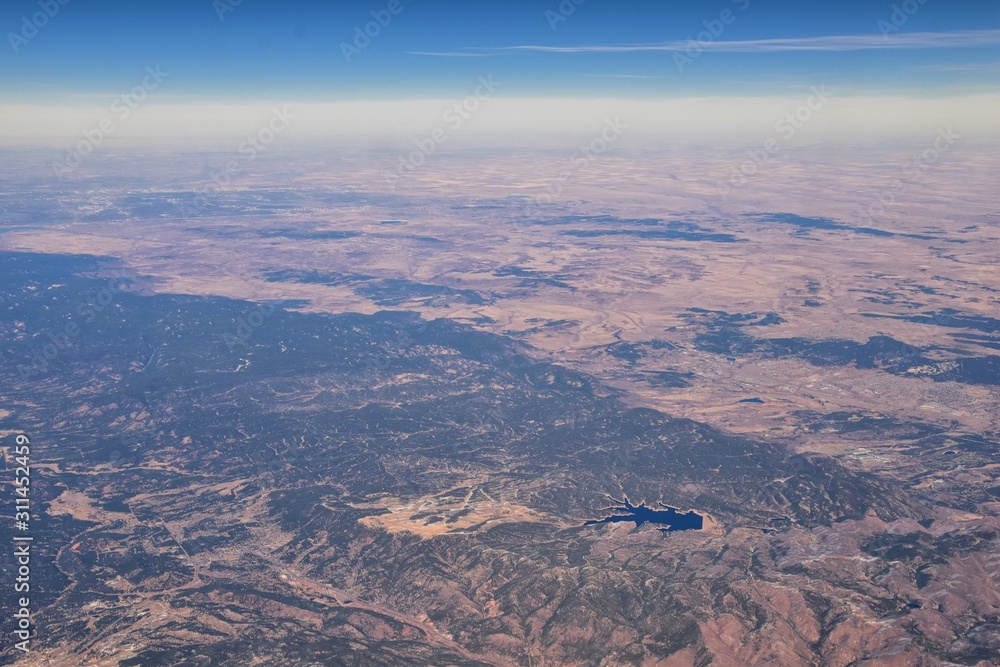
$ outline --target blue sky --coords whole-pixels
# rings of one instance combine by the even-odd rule
[[[5,38],[0,51],[0,93],[6,103],[65,104],[86,95],[110,95],[137,84],[147,66],[159,65],[170,74],[169,85],[157,93],[178,99],[227,101],[292,100],[311,102],[450,96],[468,90],[469,82],[488,72],[504,82],[505,95],[618,96],[649,97],[786,94],[822,82],[853,94],[955,95],[1000,90],[1000,4],[994,0],[911,0],[905,22],[884,39],[882,33],[892,22],[895,2],[736,0],[689,3],[585,0],[565,18],[552,26],[560,1],[494,0],[461,1],[399,0],[402,8],[371,42],[348,60],[341,49],[389,0],[326,2],[244,0],[219,17],[219,3],[236,0],[174,0],[170,2],[70,0],[29,39],[21,41],[23,18],[40,12],[38,1],[8,0],[0,6],[0,27]],[[721,17],[732,19],[700,54],[678,65],[674,51]],[[645,50],[607,50],[611,47],[652,47]],[[824,37],[845,37],[837,43]]]

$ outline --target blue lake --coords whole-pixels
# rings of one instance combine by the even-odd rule
[[[703,517],[693,511],[683,513],[672,507],[667,506],[663,509],[655,509],[648,507],[644,503],[637,506],[632,505],[626,496],[622,506],[607,508],[616,513],[603,519],[586,521],[584,525],[591,525],[629,521],[635,523],[637,528],[648,522],[666,526],[665,531],[698,530],[703,529]]]

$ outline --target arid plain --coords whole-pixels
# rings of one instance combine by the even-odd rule
[[[928,145],[789,150],[735,187],[725,186],[747,155],[685,148],[611,152],[582,167],[557,151],[469,152],[435,155],[415,174],[393,183],[394,152],[305,149],[267,154],[221,191],[209,185],[223,155],[208,151],[97,155],[69,179],[53,185],[38,159],[25,168],[3,167],[7,188],[0,251],[101,257],[88,280],[127,280],[127,299],[177,298],[178,313],[199,298],[281,305],[282,318],[240,318],[226,330],[235,373],[258,362],[243,345],[293,346],[295,316],[407,312],[450,331],[493,335],[466,346],[428,339],[424,324],[393,345],[413,368],[375,361],[359,379],[346,372],[296,384],[262,376],[245,397],[235,379],[214,414],[224,422],[225,397],[245,404],[277,418],[315,413],[363,415],[380,405],[389,414],[431,396],[495,396],[468,414],[430,411],[429,424],[393,427],[370,417],[392,445],[368,447],[375,471],[396,481],[353,489],[354,459],[300,484],[243,466],[238,442],[260,424],[236,419],[231,454],[204,454],[196,476],[190,451],[217,444],[177,429],[177,399],[152,382],[135,410],[83,400],[73,413],[49,415],[29,391],[8,393],[0,428],[11,431],[32,419],[63,439],[106,423],[143,441],[100,463],[51,452],[40,468],[66,480],[45,489],[48,514],[80,524],[59,555],[120,547],[91,537],[100,528],[128,535],[119,546],[169,560],[155,586],[118,577],[99,590],[81,582],[107,575],[59,565],[82,593],[53,616],[53,644],[18,665],[223,664],[270,664],[297,638],[359,640],[328,626],[353,623],[400,664],[639,665],[1000,665],[1000,205],[995,194],[1000,151],[956,146],[919,170],[907,169]],[[703,531],[660,533],[653,525],[580,527],[609,495],[703,511]],[[163,350],[98,373],[108,387],[183,356]],[[652,420],[637,433],[657,432],[661,412],[669,427],[645,455],[600,458],[634,437],[632,419]],[[423,434],[451,428],[482,448],[439,456],[433,444],[409,449]],[[542,423],[580,442],[580,468],[572,445],[553,445],[552,458],[528,447]],[[30,362],[32,328],[14,323],[7,374]],[[185,481],[139,491],[113,475],[130,468]],[[619,609],[577,615],[579,590],[621,597]],[[251,615],[290,616],[289,624],[254,636]],[[215,663],[161,649],[197,644]],[[512,347],[483,360],[473,351],[496,339]],[[84,642],[74,624],[91,615],[100,631]],[[530,362],[562,371],[503,373]],[[145,534],[154,515],[172,540]],[[731,437],[738,449],[698,450]],[[232,587],[248,579],[260,590],[252,594]],[[602,424],[623,439],[607,444]],[[85,480],[96,469],[103,486]]]

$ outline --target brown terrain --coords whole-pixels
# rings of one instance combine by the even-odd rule
[[[594,445],[594,459],[533,451],[532,427],[548,424],[585,448],[601,428],[584,408],[535,417],[533,406],[555,399],[558,372],[533,382],[542,398],[481,406],[473,422],[433,406],[429,423],[371,438],[372,462],[314,454],[300,474],[278,465],[299,444],[341,437],[334,425],[240,454],[261,427],[244,414],[209,421],[230,428],[226,445],[184,425],[176,397],[161,403],[100,402],[100,391],[166,362],[167,352],[95,369],[92,385],[67,383],[76,412],[51,413],[42,399],[10,389],[0,415],[4,435],[42,423],[54,439],[94,429],[161,434],[137,459],[74,459],[66,452],[38,454],[45,514],[67,528],[56,560],[69,586],[39,613],[45,637],[20,666],[353,664],[628,665],[667,667],[1000,665],[1000,209],[994,193],[1000,153],[958,147],[897,195],[897,204],[869,220],[854,214],[890,186],[915,147],[878,150],[798,149],[725,199],[716,187],[740,162],[740,154],[673,151],[610,155],[575,173],[556,203],[534,201],[565,165],[563,154],[442,155],[392,190],[382,177],[395,155],[308,151],[271,154],[192,217],[181,210],[203,184],[186,176],[221,159],[213,154],[159,159],[103,158],[51,197],[60,218],[0,233],[0,251],[108,257],[91,279],[128,278],[127,299],[169,295],[286,303],[291,314],[408,312],[507,340],[528,359],[579,373],[566,392],[594,383],[593,403],[654,410],[777,453],[750,473],[675,445],[673,430],[650,447],[649,462],[669,450],[678,466],[663,477],[645,460],[599,458],[611,445]],[[442,400],[470,395],[499,397],[522,391],[521,380],[499,372],[480,379],[475,353],[415,334],[415,349],[435,364],[372,374],[361,389],[331,370],[294,386],[264,377],[216,398],[274,421],[382,407],[391,415],[440,392]],[[667,533],[626,522],[580,528],[583,520],[625,495],[702,513],[704,529]],[[127,575],[129,553],[161,558],[154,575]],[[803,473],[788,461],[815,463],[828,481],[794,486]],[[225,373],[253,369],[259,358],[236,351]],[[121,565],[69,564],[103,552],[118,554]],[[202,647],[202,656],[148,652],[188,645]],[[475,450],[477,439],[496,436],[505,445]],[[349,436],[367,444],[366,426]],[[112,185],[91,191],[90,177]]]

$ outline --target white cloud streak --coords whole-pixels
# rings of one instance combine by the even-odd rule
[[[664,77],[648,75],[624,74],[617,74],[596,73],[586,75],[591,77],[608,78],[637,79],[660,79]]]
[[[978,73],[982,72],[991,73],[1000,73],[1000,63],[967,63],[969,64],[947,65],[931,65],[915,67],[911,69],[922,71],[951,72],[971,72]]]
[[[1000,30],[965,30],[946,32],[919,32],[882,35],[878,34],[762,39],[735,41],[705,41],[697,43],[703,50],[732,53],[760,53],[802,51],[838,52],[889,49],[959,48],[1000,45]],[[420,53],[424,55],[455,57],[490,54],[497,55],[514,52],[563,53],[618,53],[687,51],[692,45],[692,40],[685,39],[651,44],[563,46],[523,45],[496,48],[477,53],[472,51]]]

